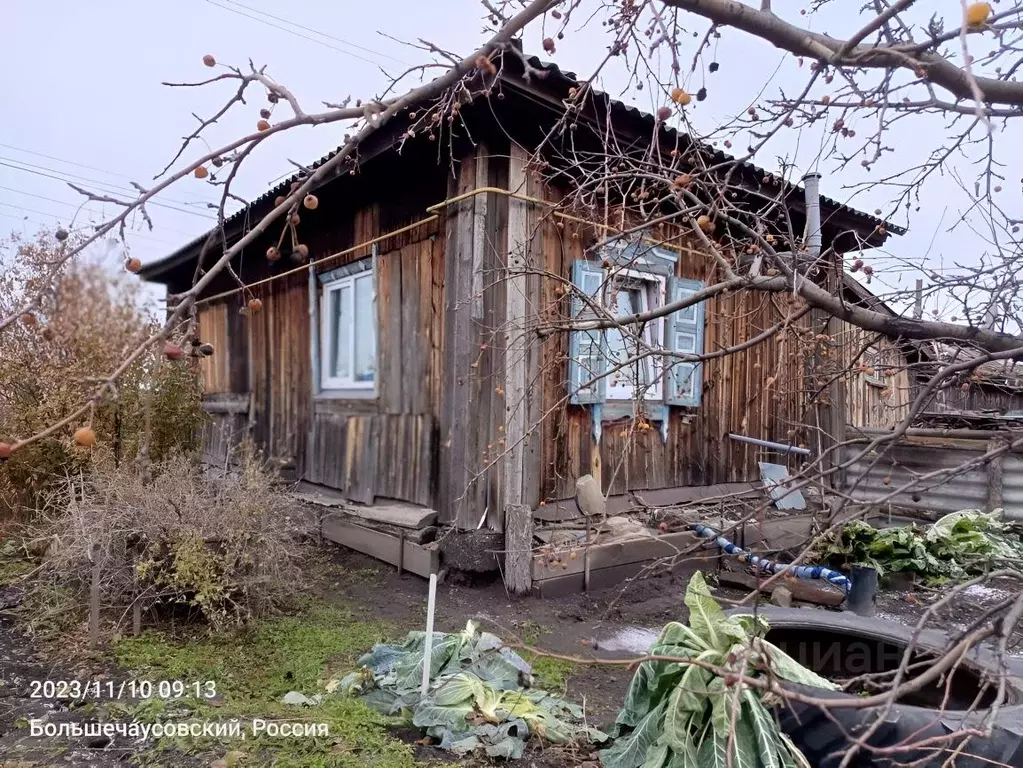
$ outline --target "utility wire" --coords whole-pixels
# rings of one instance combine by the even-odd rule
[[[140,192],[134,186],[96,179],[73,172],[56,169],[15,158],[0,156],[0,160],[9,163],[17,163],[19,169],[24,170],[29,169],[56,174],[84,183],[94,185],[118,193],[136,195]],[[164,201],[183,206],[204,205],[208,202],[214,202],[203,200],[187,201],[164,197]]]
[[[62,174],[91,183],[103,185],[112,188],[119,188],[137,192],[135,188],[129,185],[119,184],[91,179],[81,175],[28,162],[18,158],[0,157],[0,159],[7,160],[38,169]],[[129,181],[135,181],[131,176],[57,157],[0,143],[0,147],[2,147],[52,160],[57,162],[76,166],[125,179]],[[182,205],[205,205],[206,201],[200,200],[188,202],[167,197],[163,200]]]
[[[10,191],[22,195],[36,198],[64,206],[77,209],[83,205],[89,205],[102,204],[102,201],[88,200],[83,201],[83,204],[75,204],[11,187],[0,185],[0,189]],[[167,232],[171,232],[188,237],[194,237],[195,233],[190,233],[167,227],[161,226],[160,229]]]
[[[32,174],[66,183],[68,179],[64,176],[77,180],[83,180],[80,176],[51,169],[45,169],[54,172],[48,173],[28,167],[23,167],[5,162],[8,158],[0,157],[0,165]],[[197,211],[178,207],[152,199],[145,204],[160,207],[205,219],[216,221],[216,216],[202,213]],[[85,180],[85,183],[92,184],[100,188],[99,191],[125,195],[124,191],[113,185],[93,180]],[[53,173],[63,174],[63,176],[52,175]],[[137,190],[132,191],[137,194]],[[23,165],[31,165],[26,163]]]
[[[86,169],[104,173],[131,181],[134,179],[126,175],[89,165],[51,155],[3,143],[0,143],[0,147],[11,150],[40,157],[54,161],[71,165]]]
[[[239,15],[288,33],[331,49],[339,53],[361,60],[374,66],[380,66],[379,62],[375,61],[353,52],[338,47],[320,39],[309,36],[259,17],[250,15],[238,9],[223,5],[213,0],[206,0],[207,3],[222,9]]]
[[[138,237],[165,245],[176,246],[176,243],[144,233],[126,228],[126,234]],[[6,203],[0,201],[0,206],[49,217],[59,218],[56,214]],[[85,229],[93,225],[78,226],[75,230]],[[50,226],[49,224],[41,223],[44,226]]]
[[[409,63],[391,55],[360,45],[330,34],[272,14],[246,5],[236,0],[220,0],[236,6],[240,7],[252,12],[319,35],[356,49],[409,66]]]

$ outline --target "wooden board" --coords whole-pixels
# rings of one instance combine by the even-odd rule
[[[651,561],[618,565],[599,569],[591,569],[589,576],[589,588],[585,588],[585,573],[579,572],[533,582],[533,595],[545,598],[558,597],[588,591],[594,591],[614,587],[629,579],[639,576],[643,578],[654,577],[667,571],[663,564],[656,569],[650,568]],[[707,571],[715,568],[717,558],[709,559],[687,559],[674,565],[669,571],[674,575],[690,575],[698,570]]]
[[[378,461],[378,450],[379,424],[377,419],[367,416],[353,416],[348,418],[344,457],[344,465],[345,471],[343,485],[347,495],[351,500],[372,505],[376,494],[376,480]]]
[[[779,579],[768,586],[762,586],[764,579],[758,580],[753,574],[723,569],[718,574],[718,581],[721,586],[732,586],[754,591],[758,588],[758,582],[762,592],[768,595],[772,594],[775,588],[783,586],[789,590],[795,600],[833,607],[841,605],[845,600],[845,595],[838,590],[818,583],[808,582],[796,579]]]
[[[753,548],[757,552],[777,552],[806,544],[810,539],[814,519],[813,515],[795,515],[788,517],[767,520],[762,524],[751,522],[747,523],[736,537],[738,539],[735,543],[742,547]]]
[[[689,532],[680,532],[663,536],[629,539],[594,545],[558,548],[553,556],[561,563],[557,566],[551,565],[552,554],[536,554],[533,559],[533,581],[539,581],[583,572],[585,556],[588,550],[589,566],[592,571],[607,567],[671,557],[700,544],[698,549],[684,556],[684,560],[717,560],[716,547],[711,555],[710,548],[704,540]]]
[[[427,527],[435,523],[437,519],[437,511],[428,508],[397,502],[362,506],[349,503],[341,496],[318,491],[300,491],[290,494],[295,498],[301,501],[325,507],[335,508],[347,515],[367,520],[410,529],[419,529]]]
[[[324,538],[396,566],[401,563],[402,569],[427,578],[436,569],[439,562],[439,552],[431,546],[420,545],[383,532],[364,527],[348,521],[336,514],[331,514],[324,517],[321,523],[321,533]]]
[[[725,496],[760,495],[764,493],[760,483],[740,482],[703,486],[680,487],[641,491],[637,495],[650,507],[660,507],[711,500]],[[574,498],[544,503],[534,510],[534,519],[553,522],[575,519],[581,517]],[[606,513],[610,516],[624,513],[634,506],[629,496],[624,495],[610,496],[606,499]]]

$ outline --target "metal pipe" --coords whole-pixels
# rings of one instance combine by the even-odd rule
[[[713,542],[723,551],[752,566],[762,573],[784,573],[795,578],[806,580],[824,580],[841,589],[848,595],[852,586],[848,578],[834,570],[819,565],[796,565],[780,563],[758,556],[737,546],[714,529],[699,523],[693,523],[690,528],[698,535]]]
[[[806,234],[807,250],[810,258],[815,259],[819,256],[822,248],[821,218],[820,207],[819,187],[820,173],[808,173],[803,178],[805,203],[806,211]]]
[[[795,446],[782,444],[741,435],[729,433],[729,437],[737,441],[771,449],[783,453],[792,453],[800,455],[811,455],[811,450]]]

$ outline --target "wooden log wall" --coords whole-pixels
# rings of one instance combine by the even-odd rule
[[[254,293],[263,303],[262,310],[247,317],[247,322],[252,400],[253,439],[265,450],[268,457],[285,465],[302,466],[311,414],[311,388],[309,314],[307,275],[301,273],[256,287]]]
[[[805,317],[791,330],[748,349],[705,362],[702,406],[694,409],[671,408],[667,442],[662,442],[657,423],[645,424],[629,419],[604,424],[598,457],[594,455],[591,409],[567,404],[567,334],[553,334],[544,341],[542,352],[543,413],[550,414],[541,426],[541,503],[575,496],[575,481],[599,462],[603,491],[610,495],[653,489],[758,480],[758,460],[781,463],[781,456],[729,439],[729,432],[785,443],[808,444],[807,408],[810,397],[805,364],[808,321]],[[743,293],[716,297],[708,302],[704,351],[710,352],[742,343],[780,322],[789,311],[787,296]],[[547,215],[541,224],[545,270],[570,281],[572,260],[583,258],[586,249],[602,239],[604,231]],[[718,281],[711,258],[691,247],[691,243],[676,237],[672,244],[682,247],[677,276],[699,279],[709,284]],[[569,317],[568,298],[560,281],[546,278],[540,291],[541,323]],[[558,192],[547,188],[548,200],[557,201]],[[658,240],[670,236],[661,231]]]
[[[895,427],[908,414],[912,396],[908,363],[904,354],[889,339],[842,321],[836,321],[839,329],[830,342],[842,367],[845,392],[847,424],[860,427]],[[885,382],[883,386],[870,381],[871,371]],[[884,367],[878,370],[871,367],[877,355]]]

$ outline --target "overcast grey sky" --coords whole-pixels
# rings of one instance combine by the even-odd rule
[[[322,102],[375,95],[386,82],[381,66],[392,73],[425,60],[425,54],[382,35],[413,42],[420,37],[462,54],[483,40],[482,9],[477,0],[380,0],[374,3],[304,0],[283,4],[260,0],[175,0],[171,2],[40,0],[4,0],[5,37],[0,82],[9,109],[0,129],[0,232],[34,233],[40,226],[68,225],[82,199],[64,183],[69,180],[102,192],[127,195],[130,180],[147,185],[172,156],[199,116],[213,113],[235,89],[229,84],[203,88],[170,89],[160,82],[203,79],[212,73],[200,61],[209,52],[222,62],[241,64],[250,58],[294,92],[310,111]],[[704,134],[745,110],[764,88],[765,96],[798,86],[805,75],[786,54],[736,32],[726,32],[717,44],[718,73],[691,75],[690,90],[708,86],[708,99],[688,110],[695,126]],[[909,260],[927,253],[933,265],[958,259],[973,263],[983,242],[965,228],[949,236],[941,231],[959,219],[968,204],[947,176],[928,185],[908,236],[890,240],[889,253]],[[157,228],[149,233],[138,220],[128,240],[132,254],[146,261],[161,257],[213,225],[213,213],[204,206],[216,196],[202,181],[187,179],[168,190],[151,209]],[[296,130],[265,143],[246,163],[237,190],[248,198],[260,194],[290,170],[287,158],[309,163],[339,145],[344,126]],[[553,61],[582,76],[591,73],[606,51],[605,31],[597,22],[559,42]],[[910,123],[892,137],[899,151],[887,166],[908,165],[945,139],[940,120]],[[822,192],[864,210],[889,209],[890,192],[878,189],[853,197],[842,186],[865,178],[857,166],[839,176],[826,161]],[[821,133],[793,130],[755,162],[774,168],[780,155],[795,157],[801,170],[809,170],[820,153]],[[229,114],[207,137],[211,147],[253,130],[262,103],[253,102]],[[652,89],[622,91],[626,80],[621,69],[607,69],[601,85],[617,97],[651,110]],[[814,23],[848,29],[858,28],[857,3],[843,2],[838,13]],[[880,254],[870,254],[892,288],[913,283]],[[109,204],[89,203],[77,214],[76,227],[100,220],[112,210]],[[527,49],[539,52],[542,32],[538,26],[527,34]],[[1019,169],[1011,170],[1006,192],[1019,198]],[[681,58],[688,66],[698,41],[694,37]],[[781,2],[780,14],[794,16],[796,3]],[[694,19],[690,27],[702,36],[707,24]],[[954,14],[959,0],[940,0]]]

